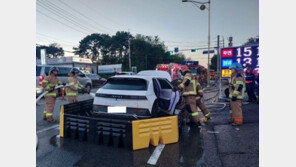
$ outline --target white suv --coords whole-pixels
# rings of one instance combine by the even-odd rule
[[[97,91],[94,99],[93,110],[97,112],[103,112],[108,113],[108,106],[126,106],[126,114],[141,116],[157,116],[161,113],[165,113],[171,115],[175,115],[175,108],[184,102],[183,98],[179,92],[173,92],[171,83],[164,77],[159,77],[161,76],[151,74],[149,75],[122,75],[116,76],[109,78],[104,86]]]

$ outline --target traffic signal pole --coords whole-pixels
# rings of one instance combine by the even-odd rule
[[[208,4],[208,65],[207,80],[207,87],[210,87],[210,0],[208,2],[209,6]]]

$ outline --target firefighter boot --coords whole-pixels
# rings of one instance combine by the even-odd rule
[[[52,123],[57,121],[54,119],[53,120],[52,113],[46,113],[46,117],[48,122],[52,122]]]
[[[46,113],[46,111],[44,109],[43,120],[47,120]]]

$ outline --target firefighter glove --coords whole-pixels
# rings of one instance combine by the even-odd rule
[[[233,98],[230,100],[235,101],[237,100],[237,97],[231,97]]]

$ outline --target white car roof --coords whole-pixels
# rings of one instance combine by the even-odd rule
[[[148,76],[158,78],[165,78],[169,81],[171,82],[171,80],[172,82],[171,77],[169,73],[165,71],[151,70],[143,70],[145,71],[141,71],[136,75],[144,76]]]
[[[110,78],[135,78],[144,79],[150,81],[152,81],[153,78],[164,78],[168,79],[167,78],[162,76],[158,76],[144,75],[139,74],[135,75],[116,75]],[[170,80],[169,80],[170,82],[172,81]]]

